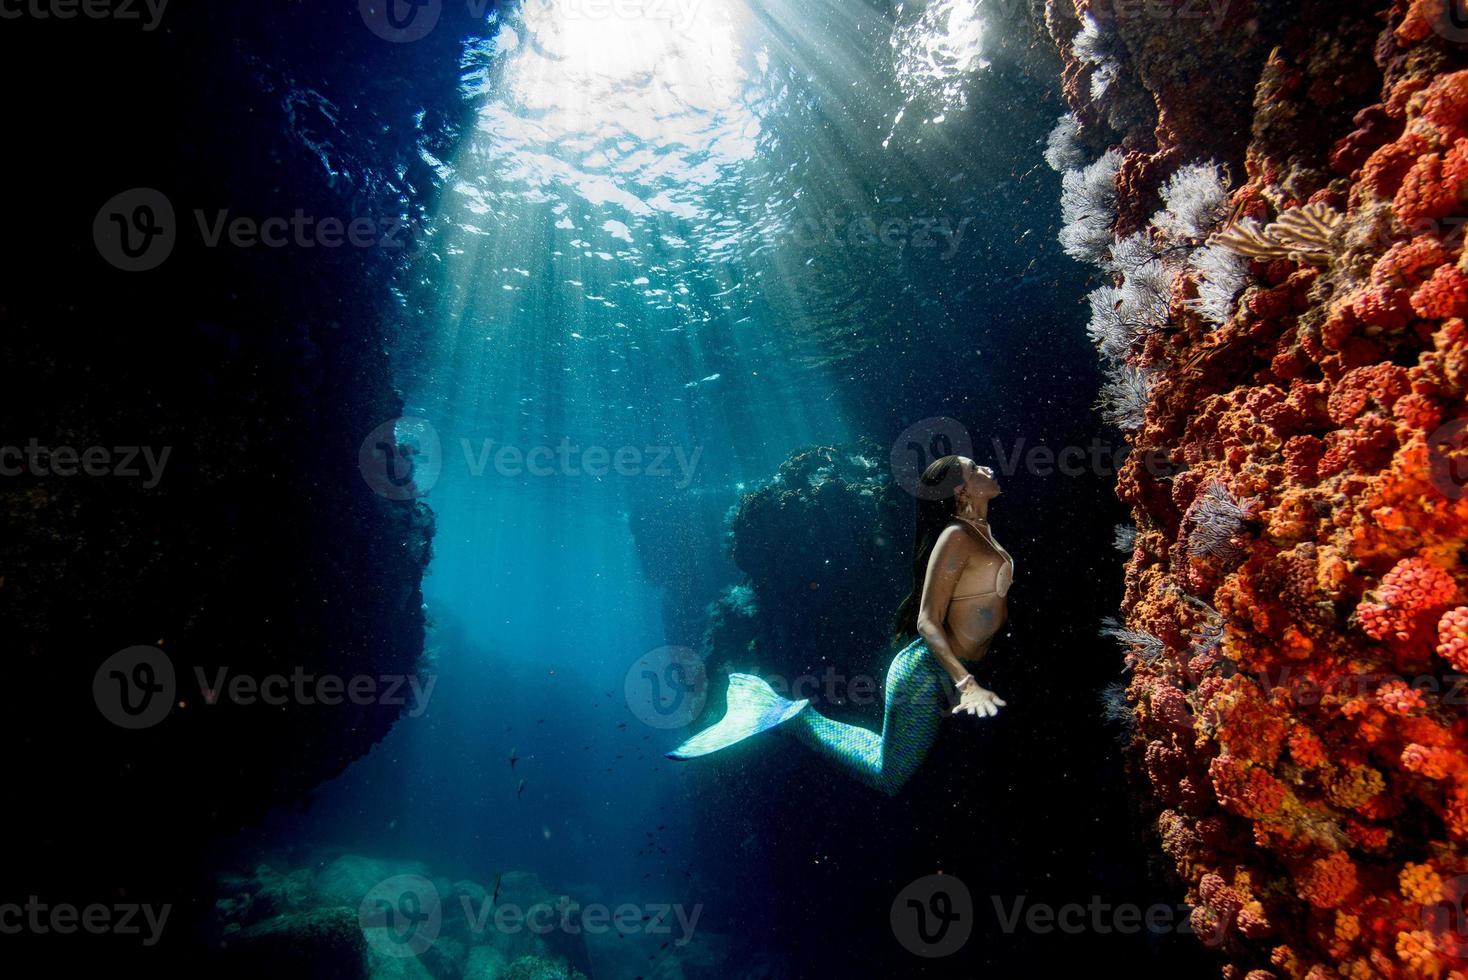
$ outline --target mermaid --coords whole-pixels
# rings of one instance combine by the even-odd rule
[[[1001,492],[992,469],[963,456],[949,455],[932,462],[919,478],[912,589],[897,611],[894,644],[912,638],[895,656],[886,676],[883,726],[879,732],[825,718],[806,700],[791,701],[779,695],[762,678],[742,673],[730,674],[725,717],[666,755],[683,761],[704,755],[784,724],[795,737],[871,788],[893,796],[913,775],[936,739],[946,706],[957,701],[950,714],[992,718],[1008,702],[978,684],[964,663],[982,661],[1007,615],[1007,592],[1013,578],[1014,560],[997,542],[988,523],[988,503]]]

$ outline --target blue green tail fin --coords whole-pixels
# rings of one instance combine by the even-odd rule
[[[808,699],[793,702],[780,696],[760,677],[742,673],[731,673],[728,692],[726,713],[720,721],[689,739],[665,756],[672,759],[684,760],[704,755],[733,744],[783,723],[809,705]]]

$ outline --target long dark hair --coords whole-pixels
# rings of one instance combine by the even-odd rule
[[[937,459],[927,467],[919,479],[917,497],[912,570],[914,587],[898,609],[895,619],[893,641],[900,642],[916,635],[923,586],[930,557],[940,534],[955,517],[958,509],[954,491],[965,480],[960,455],[949,455]]]

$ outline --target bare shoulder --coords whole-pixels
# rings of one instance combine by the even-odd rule
[[[972,535],[958,523],[950,523],[940,533],[934,545],[934,552],[967,553],[977,550],[977,544]]]

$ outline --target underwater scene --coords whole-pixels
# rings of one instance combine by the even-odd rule
[[[0,968],[6,973],[355,980],[754,980],[1121,975],[1234,980],[1466,980],[1468,934],[1468,6],[1448,0],[0,0],[10,219],[0,303],[0,621],[7,652],[5,857],[0,863]]]

